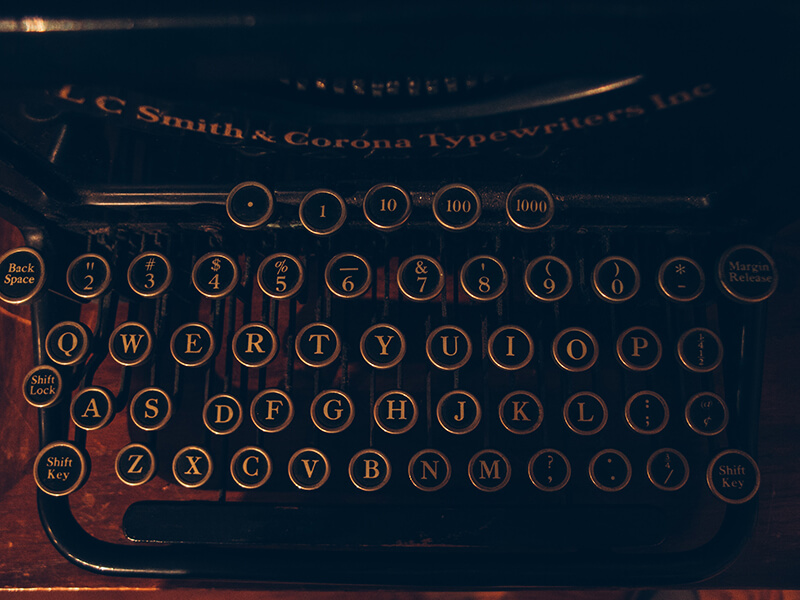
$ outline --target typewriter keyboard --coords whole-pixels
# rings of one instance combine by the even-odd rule
[[[726,233],[550,226],[555,202],[537,185],[509,193],[503,213],[487,211],[471,188],[456,184],[440,189],[429,206],[419,207],[399,185],[377,186],[348,206],[334,190],[313,190],[297,205],[279,205],[261,184],[245,183],[227,196],[228,224],[215,229],[121,225],[71,240],[56,253],[18,247],[0,258],[1,296],[6,302],[32,301],[41,337],[38,360],[22,382],[23,397],[49,419],[46,442],[35,461],[34,476],[41,491],[52,496],[74,495],[101,470],[131,499],[121,526],[130,542],[315,546],[579,549],[622,548],[685,550],[712,536],[727,506],[750,502],[759,488],[759,470],[747,449],[756,428],[759,368],[745,363],[760,302],[775,290],[776,268],[764,250]],[[116,431],[111,451],[94,440],[106,427]]]

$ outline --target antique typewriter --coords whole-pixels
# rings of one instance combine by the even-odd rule
[[[612,70],[566,53],[561,63],[530,66],[514,19],[555,18],[563,6],[473,8],[457,17],[418,5],[398,17],[384,9],[305,16],[298,9],[175,17],[112,15],[6,19],[1,41],[27,59],[3,69],[16,84],[2,94],[0,154],[2,215],[20,228],[26,244],[0,251],[0,300],[30,305],[35,346],[19,395],[40,413],[41,450],[33,462],[41,520],[52,543],[73,563],[104,574],[420,586],[663,585],[700,580],[717,573],[737,556],[754,524],[758,495],[757,437],[766,307],[779,279],[768,249],[779,209],[755,194],[765,178],[763,127],[725,127],[765,95],[767,82],[742,87],[738,72],[709,50],[706,65],[668,66],[661,47],[634,57],[618,51],[684,13],[634,11],[602,15],[632,36],[592,35],[581,43],[616,61]],[[377,42],[398,36],[414,17],[426,35],[410,56],[397,56]],[[112,514],[116,533],[94,531],[86,511]],[[481,42],[452,32],[466,26],[491,30]],[[587,30],[597,15],[585,7],[571,15]],[[708,3],[692,17],[710,23],[720,14]],[[730,39],[722,27],[705,50]],[[501,17],[513,35],[490,28]],[[452,76],[428,73],[458,64]],[[309,61],[325,75],[307,77]]]

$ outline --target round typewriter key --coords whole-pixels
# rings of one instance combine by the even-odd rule
[[[569,480],[571,475],[571,466],[569,461],[563,453],[557,450],[550,448],[541,450],[532,456],[528,464],[528,474],[531,481],[538,489],[547,492],[557,491],[565,487]]]
[[[317,395],[312,402],[310,412],[313,423],[320,430],[326,433],[338,433],[345,430],[353,421],[355,413],[353,401],[347,394],[339,390],[324,390]]]
[[[679,489],[684,486],[688,479],[689,475],[689,466],[687,461],[681,453],[671,448],[664,448],[653,453],[648,460],[646,469],[648,477],[653,484],[658,488],[665,491],[674,491]]]
[[[238,283],[240,274],[238,265],[234,259],[228,255],[220,252],[211,252],[204,255],[195,262],[192,272],[192,282],[196,290],[204,296],[212,299],[223,298],[232,292]]]
[[[65,496],[79,489],[86,480],[90,469],[89,459],[86,454],[71,443],[64,441],[58,441],[47,445],[39,452],[35,460],[33,472],[37,486],[45,493],[51,496]]]
[[[399,288],[403,295],[411,300],[420,302],[431,300],[440,294],[445,284],[445,276],[442,268],[438,261],[426,255],[415,255],[404,260],[400,265],[397,272],[397,279]]]
[[[729,418],[729,412],[726,404],[720,396],[709,392],[703,392],[693,396],[688,402],[685,409],[685,418],[691,429],[697,433],[706,436],[712,436],[721,433],[727,425]]]
[[[589,472],[590,478],[596,487],[604,491],[611,492],[621,491],[630,482],[631,476],[631,465],[628,459],[622,452],[612,449],[606,449],[596,454],[591,460],[589,466]]]
[[[388,369],[402,361],[406,351],[406,344],[405,337],[399,329],[392,325],[381,323],[372,326],[365,331],[360,340],[360,350],[363,358],[370,366],[380,369]]]
[[[389,460],[384,454],[377,450],[371,449],[364,449],[355,454],[350,461],[348,469],[350,478],[354,485],[359,489],[365,491],[377,491],[386,485],[391,475],[391,466]]]
[[[581,328],[568,328],[557,335],[552,344],[552,352],[555,362],[563,369],[573,372],[579,372],[587,370],[595,364],[598,356],[597,340],[590,332]]]
[[[627,424],[637,433],[648,435],[659,433],[665,428],[669,418],[669,410],[666,401],[657,393],[650,391],[640,391],[631,396],[627,401],[624,411]]]
[[[27,302],[36,296],[43,288],[45,281],[45,268],[44,261],[40,254],[32,248],[20,247],[8,251],[0,257],[0,300],[12,304],[19,304]]]
[[[446,229],[455,231],[467,229],[479,219],[481,212],[481,202],[476,192],[471,188],[462,184],[450,184],[438,190],[434,198],[432,207],[436,220]]]
[[[129,411],[131,419],[136,426],[145,431],[155,431],[161,429],[169,422],[173,411],[171,398],[167,393],[157,387],[150,387],[141,390],[134,396],[130,403]]]
[[[274,208],[274,201],[272,192],[265,186],[257,182],[242,182],[234,187],[226,198],[226,210],[229,217],[234,224],[244,229],[254,229],[266,223],[272,215]]]
[[[136,486],[144,484],[151,480],[156,471],[156,459],[154,453],[147,447],[141,444],[135,443],[126,446],[120,450],[116,457],[115,464],[115,470],[118,478],[127,485],[132,486]]]
[[[287,299],[297,294],[304,282],[304,269],[302,264],[294,255],[283,253],[277,253],[269,256],[263,260],[258,269],[257,278],[258,284],[264,294],[275,299]]]
[[[394,390],[385,393],[378,398],[373,409],[373,414],[375,421],[382,430],[390,434],[401,434],[410,430],[418,420],[418,409],[414,398],[406,392],[399,390]]]
[[[268,454],[262,449],[255,446],[248,446],[240,449],[233,455],[230,465],[230,470],[233,480],[241,487],[247,489],[255,489],[262,486],[270,477],[272,473],[272,462]]]
[[[60,397],[63,386],[62,378],[58,370],[51,366],[47,365],[39,365],[30,370],[23,379],[22,390],[23,396],[28,403],[37,408],[43,408],[54,405]]]
[[[357,254],[349,253],[335,255],[328,263],[325,270],[325,281],[328,288],[333,294],[341,298],[356,298],[368,290],[372,282],[372,271],[366,260]]]
[[[255,322],[243,325],[235,334],[232,341],[232,349],[234,356],[243,366],[253,368],[263,367],[273,359],[278,349],[278,340],[276,334],[269,327],[262,323]]]
[[[256,395],[251,403],[250,412],[251,419],[257,428],[268,433],[276,433],[286,428],[292,420],[294,413],[293,403],[286,393],[277,389],[267,389]]]
[[[485,255],[470,258],[462,267],[460,273],[460,283],[466,294],[477,301],[489,301],[497,298],[505,291],[508,281],[507,271],[500,261],[493,257]]]
[[[511,223],[518,229],[529,231],[538,229],[544,226],[552,219],[555,209],[553,198],[547,190],[541,186],[535,184],[525,183],[517,186],[510,191],[506,200],[506,212]]]
[[[109,391],[100,387],[91,387],[80,390],[71,402],[70,413],[73,422],[80,428],[88,431],[100,429],[110,423],[115,413],[113,399]]]
[[[172,355],[180,365],[188,367],[199,367],[205,365],[212,357],[216,348],[214,337],[209,327],[201,323],[188,323],[179,327],[172,335],[170,345]]]
[[[623,332],[617,339],[616,348],[617,357],[623,366],[633,371],[644,371],[652,369],[660,360],[662,353],[661,343],[657,335],[650,329],[643,327],[631,327]]]
[[[528,434],[536,430],[541,424],[543,420],[543,406],[539,399],[531,393],[526,391],[515,391],[506,395],[501,401],[498,408],[499,416],[502,424],[509,432],[521,435]]]
[[[70,366],[80,363],[87,355],[89,350],[90,334],[86,326],[81,323],[70,321],[63,321],[52,327],[45,338],[45,349],[48,356],[54,363],[63,366]]]
[[[148,298],[157,296],[164,292],[170,284],[173,276],[172,267],[168,259],[162,254],[158,252],[146,252],[135,257],[129,266],[127,273],[128,283],[134,293],[142,297]]]
[[[331,190],[319,189],[306,194],[299,207],[299,216],[303,225],[307,230],[316,235],[329,235],[341,228],[346,219],[346,206],[343,198]]]
[[[623,302],[632,298],[638,292],[640,285],[639,271],[632,261],[626,258],[618,256],[609,256],[599,262],[595,267],[592,274],[592,285],[597,295],[604,300],[614,303]]]
[[[471,459],[468,466],[468,473],[470,481],[477,489],[487,492],[495,492],[505,487],[510,479],[511,473],[511,467],[509,461],[501,452],[494,450],[488,449],[477,452]]]
[[[211,456],[205,449],[195,446],[189,446],[181,449],[175,456],[172,463],[172,472],[177,482],[181,485],[187,488],[195,488],[200,487],[210,479],[213,471],[213,462]]]
[[[131,321],[118,325],[110,335],[108,345],[110,354],[114,361],[124,366],[136,366],[146,361],[150,355],[153,347],[153,335],[147,327],[140,323]]]
[[[408,474],[411,481],[414,486],[423,491],[430,492],[436,491],[444,487],[448,482],[451,476],[451,466],[449,461],[443,453],[434,449],[426,449],[418,452],[410,459],[408,467]]]
[[[757,303],[769,298],[774,292],[777,286],[777,274],[774,262],[768,254],[758,247],[747,245],[740,245],[730,249],[723,254],[718,263],[718,280],[722,288],[731,298],[744,303]]]
[[[326,456],[319,450],[312,448],[305,448],[298,451],[290,458],[288,468],[289,476],[293,484],[298,488],[302,490],[312,490],[320,488],[328,479],[330,475],[330,465]]]
[[[579,392],[570,397],[566,402],[563,408],[563,414],[565,422],[572,431],[581,435],[592,435],[600,431],[608,421],[608,411],[605,403],[600,396],[591,392]]]
[[[111,283],[111,269],[107,260],[98,254],[88,253],[75,258],[70,264],[67,270],[66,279],[67,284],[72,293],[81,298],[88,299],[95,298],[103,294]]]
[[[558,257],[547,255],[533,260],[527,266],[524,280],[526,289],[531,296],[540,301],[551,302],[559,300],[565,296],[571,288],[573,279],[571,271],[567,264]]]
[[[723,355],[723,350],[721,342],[716,334],[707,328],[693,328],[682,335],[679,339],[677,345],[677,351],[680,361],[688,370],[701,373],[710,372],[720,365]]]
[[[412,205],[410,197],[404,189],[393,184],[385,183],[376,185],[369,190],[365,196],[363,204],[363,210],[366,218],[375,228],[385,231],[395,230],[404,224],[410,216]]]
[[[426,341],[426,350],[429,360],[438,368],[444,370],[455,370],[465,365],[470,359],[472,352],[472,343],[464,330],[455,326],[442,326],[431,332]]]
[[[521,369],[528,365],[533,356],[534,350],[534,344],[530,335],[522,327],[507,325],[499,328],[492,333],[487,344],[489,357],[494,364],[500,368],[508,371]]]
[[[474,430],[480,422],[482,412],[480,404],[474,395],[465,391],[455,390],[445,394],[438,402],[436,411],[438,421],[443,428],[450,433],[460,435],[468,433]]]
[[[213,433],[219,435],[228,435],[234,432],[241,425],[243,418],[243,413],[241,405],[237,399],[228,394],[218,394],[207,401],[204,406],[202,414],[205,426]]]
[[[303,328],[297,335],[295,342],[295,351],[302,362],[311,367],[320,368],[328,365],[335,361],[341,351],[341,343],[337,332],[330,326],[324,323],[311,323]]]
[[[754,459],[746,453],[739,450],[730,449],[721,452],[711,460],[706,472],[706,481],[712,493],[721,500],[730,504],[742,504],[752,499],[760,488],[760,471]]]
[[[705,285],[705,278],[702,268],[693,260],[687,257],[680,256],[668,259],[662,263],[658,273],[658,287],[662,294],[672,300],[679,302],[686,302],[696,299],[703,292]]]

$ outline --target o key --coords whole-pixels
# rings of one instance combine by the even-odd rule
[[[595,364],[598,356],[598,347],[596,338],[587,330],[580,328],[569,328],[559,333],[553,341],[552,352],[555,362],[562,368],[568,371],[579,372],[587,370]]]

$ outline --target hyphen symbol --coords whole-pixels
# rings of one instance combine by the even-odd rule
[[[150,258],[145,264],[146,271],[151,271],[154,267],[156,263],[156,262],[155,258]]]

